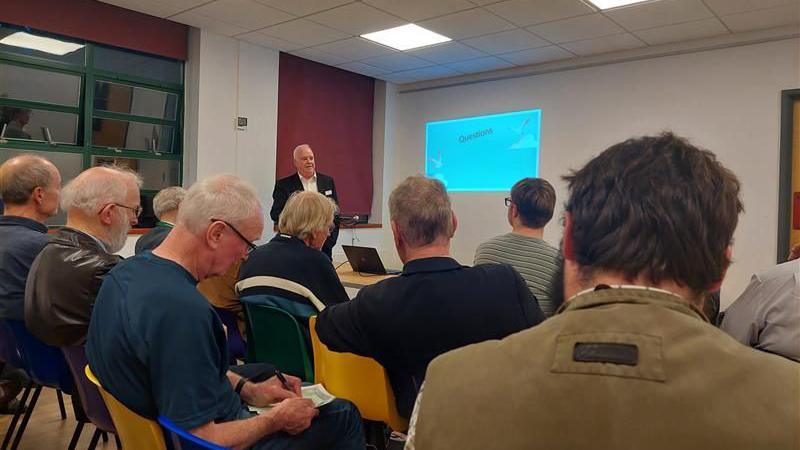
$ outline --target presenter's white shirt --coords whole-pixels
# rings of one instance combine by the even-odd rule
[[[303,186],[304,191],[318,192],[317,185],[317,176],[315,172],[312,177],[308,178],[308,179],[304,177],[298,172],[299,177]]]

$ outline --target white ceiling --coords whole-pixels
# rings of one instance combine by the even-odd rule
[[[603,12],[580,0],[192,0],[101,0],[107,3],[193,26],[359,73],[402,84],[569,59],[786,26],[800,27],[800,0],[657,0]],[[404,24],[411,22],[452,38],[453,42],[402,52],[362,39],[358,35]]]

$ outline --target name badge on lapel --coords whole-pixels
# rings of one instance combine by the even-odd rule
[[[329,196],[333,195],[332,194],[332,190],[326,190],[324,193],[324,195]]]

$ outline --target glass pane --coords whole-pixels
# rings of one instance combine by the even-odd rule
[[[92,166],[107,165],[115,165],[129,168],[135,171],[141,175],[143,179],[143,183],[142,190],[159,190],[171,186],[179,185],[180,181],[180,162],[176,160],[163,160],[131,158],[96,155],[92,157]]]
[[[78,107],[79,103],[81,80],[81,76],[4,64],[0,64],[0,97],[13,99],[33,101]]]
[[[55,37],[33,32],[8,27],[0,24],[0,53],[7,53],[25,56],[45,60],[83,66],[85,65],[85,47],[82,43],[60,37]]]
[[[5,126],[4,139],[21,139],[43,141],[51,141],[57,143],[76,144],[78,121],[78,115],[74,114],[36,109],[29,109],[5,106],[0,108],[0,132]],[[51,137],[48,139],[48,132]]]
[[[175,84],[183,84],[182,62],[164,58],[119,50],[96,45],[94,55],[94,66],[99,69],[137,77]]]
[[[124,149],[163,152],[170,152],[172,148],[172,143],[174,131],[174,127],[170,126],[112,119],[94,118],[93,125],[92,145]]]
[[[102,81],[98,81],[95,85],[94,104],[95,109],[113,112],[172,120],[176,118],[177,100],[177,95],[171,93],[144,88]]]
[[[32,154],[46,158],[55,164],[59,171],[62,178],[62,186],[77,176],[83,169],[83,159],[82,154],[76,153],[34,151],[0,148],[0,164],[13,157],[23,154]],[[66,223],[66,215],[64,211],[59,210],[58,214],[45,222],[49,225],[62,225]]]

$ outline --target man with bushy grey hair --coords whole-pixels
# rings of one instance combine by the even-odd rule
[[[309,400],[301,397],[299,378],[281,375],[274,366],[267,364],[236,366],[229,370],[226,337],[221,320],[196,287],[198,281],[220,274],[237,261],[244,259],[262,234],[264,225],[263,211],[253,187],[232,175],[220,175],[200,181],[189,189],[179,211],[176,225],[161,245],[151,252],[144,252],[117,265],[110,273],[100,290],[88,334],[87,349],[89,364],[104,387],[116,398],[136,413],[152,419],[162,415],[194,435],[224,447],[257,449],[365,449],[360,417],[354,406],[345,400],[336,400],[318,408]],[[257,407],[274,406],[259,415],[249,412],[246,403]]]
[[[62,194],[62,207],[67,213],[67,225],[59,230],[36,258],[28,276],[25,295],[25,322],[29,331],[45,343],[55,346],[71,346],[84,344],[95,298],[105,275],[121,258],[113,254],[122,249],[132,226],[136,224],[141,211],[139,192],[142,180],[135,172],[116,167],[94,167],[83,172],[64,187]]]
[[[155,227],[138,239],[135,246],[135,254],[143,253],[143,251],[155,249],[167,236],[174,226],[181,203],[186,195],[186,191],[183,187],[177,186],[173,186],[160,190],[153,199],[153,207],[155,216],[159,219]]]

